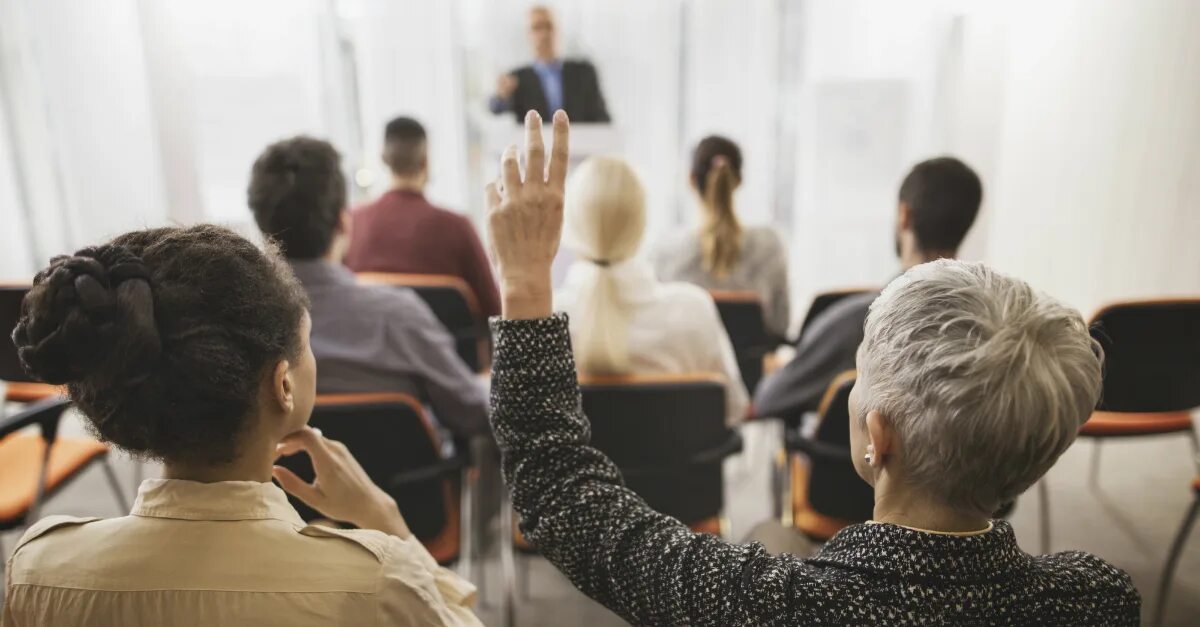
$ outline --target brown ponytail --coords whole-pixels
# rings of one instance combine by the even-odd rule
[[[731,273],[740,255],[742,240],[742,228],[733,208],[733,193],[737,184],[737,179],[727,161],[719,158],[719,162],[711,169],[708,175],[703,195],[707,214],[701,233],[701,247],[705,270],[718,278],[722,278]]]
[[[705,217],[701,231],[701,251],[705,270],[717,278],[722,278],[731,273],[740,255],[742,243],[742,227],[736,215],[732,195],[741,181],[742,156],[737,144],[725,137],[711,136],[700,141],[694,152],[691,174],[692,182],[701,196],[705,211]]]

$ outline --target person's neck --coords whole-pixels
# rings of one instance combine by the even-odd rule
[[[267,482],[271,481],[274,458],[274,446],[265,449],[261,446],[256,445],[253,452],[247,450],[229,463],[217,464],[177,461],[165,462],[163,478],[209,483],[228,481],[244,481]]]
[[[944,258],[951,259],[956,258],[957,250],[951,250],[929,251],[920,249],[915,246],[904,246],[900,256],[900,263],[902,271],[906,271],[914,266]]]
[[[424,176],[419,176],[405,177],[393,176],[392,183],[390,189],[394,191],[408,192],[410,193],[423,194],[426,186],[426,180]]]
[[[913,491],[877,483],[873,520],[877,522],[888,523],[919,530],[950,533],[976,532],[987,529],[990,522],[989,517],[950,507],[930,497]]]
[[[542,56],[540,55],[535,57],[536,62],[548,65],[552,65],[558,61],[558,54],[552,54],[548,56]]]

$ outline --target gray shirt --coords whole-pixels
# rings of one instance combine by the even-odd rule
[[[293,270],[308,293],[311,303],[312,332],[310,341],[318,369],[317,390],[319,394],[377,392],[399,392],[409,394],[430,405],[439,423],[459,437],[483,434],[489,431],[487,416],[488,398],[486,390],[457,355],[452,337],[421,298],[408,288],[359,285],[353,274],[343,266],[320,260],[291,261]]]
[[[747,227],[744,231],[740,257],[728,276],[720,278],[714,277],[705,269],[699,234],[693,231],[685,232],[666,240],[658,247],[654,259],[655,271],[661,281],[681,281],[696,284],[708,290],[731,290],[756,292],[763,306],[767,332],[779,337],[786,336],[790,320],[788,291],[787,258],[780,238],[775,231],[767,227]]]
[[[798,424],[805,412],[816,411],[825,391],[836,376],[842,372],[855,369],[857,350],[864,337],[864,325],[872,302],[878,295],[878,291],[849,296],[833,304],[810,323],[793,359],[779,370],[761,382],[754,396],[754,406],[756,416],[780,418],[792,424]]]

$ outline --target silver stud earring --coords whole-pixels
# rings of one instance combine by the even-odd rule
[[[872,445],[868,445],[866,454],[864,456],[865,461],[869,464],[873,463],[874,455],[874,450]]]

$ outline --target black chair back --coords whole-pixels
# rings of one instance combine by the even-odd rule
[[[811,507],[816,511],[827,516],[856,521],[864,521],[872,518],[874,503],[874,490],[858,475],[850,458],[849,417],[848,399],[855,380],[852,373],[847,373],[835,379],[822,405],[819,424],[813,439],[823,444],[844,449],[844,456],[810,455],[810,467],[808,497]]]
[[[448,499],[454,498],[449,480],[438,477],[394,487],[395,479],[409,472],[438,465],[443,462],[437,437],[419,402],[405,394],[375,394],[332,395],[319,397],[309,424],[320,429],[325,436],[344,443],[373,481],[394,498],[414,535],[424,541],[434,538],[447,523]],[[304,452],[278,460],[278,464],[290,469],[303,479],[311,482],[314,476],[310,458]],[[289,499],[305,521],[323,518],[321,514],[289,495]]]
[[[725,424],[725,384],[720,379],[707,376],[687,376],[675,378],[632,377],[607,380],[584,380],[581,385],[583,410],[591,421],[592,445],[606,454],[622,469],[626,484],[656,509],[689,524],[719,516],[723,506],[722,464],[719,459],[700,465],[690,463],[698,453],[719,448],[730,440],[731,433]]]
[[[1104,308],[1093,318],[1094,332],[1105,348],[1105,374],[1100,410],[1120,412],[1160,412],[1192,410],[1200,406],[1200,298],[1120,303]]]
[[[12,341],[12,333],[21,316],[21,308],[24,297],[30,288],[26,286],[0,286],[0,337],[0,380],[12,382],[30,382],[34,380],[28,376],[19,360],[16,348]]]
[[[480,312],[475,295],[467,284],[457,277],[436,275],[396,274],[388,273],[363,273],[358,275],[362,282],[410,288],[415,291],[430,308],[438,319],[454,338],[458,355],[471,370],[477,372],[484,369],[487,351],[484,343],[488,337],[487,325]]]
[[[849,288],[820,293],[815,296],[804,318],[795,343],[798,346],[813,320],[833,305],[847,297],[879,290],[872,288]]]
[[[715,291],[711,293],[725,329],[733,346],[743,381],[748,391],[753,394],[763,375],[763,359],[774,347],[766,328],[763,307],[756,294],[752,292],[723,292]]]

